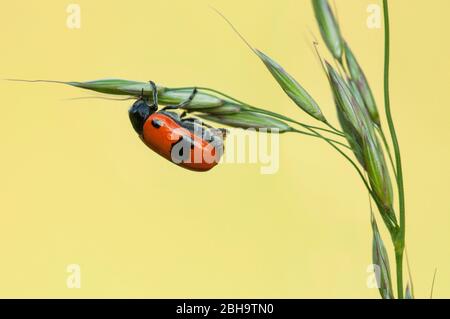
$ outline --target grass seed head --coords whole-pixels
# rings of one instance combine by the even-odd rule
[[[330,83],[334,96],[336,102],[341,124],[355,155],[362,164],[367,172],[372,189],[380,202],[386,208],[391,208],[393,203],[393,198],[392,185],[383,150],[376,135],[372,122],[368,113],[361,100],[361,97],[355,96],[353,89],[347,83],[333,68],[329,63],[326,63]]]
[[[392,284],[388,254],[381,236],[374,216],[372,216],[372,225],[373,237],[372,254],[373,264],[379,266],[379,272],[377,275],[377,282],[379,289],[380,294],[383,299],[393,299],[394,297],[392,289]]]
[[[262,129],[268,129],[266,130],[275,129],[280,133],[290,132],[294,129],[283,121],[263,114],[249,111],[242,111],[242,112],[231,114],[214,115],[212,114],[201,114],[197,116],[200,118],[218,123],[224,125],[231,126],[231,127],[247,129],[252,128],[257,130]]]
[[[334,57],[335,58],[340,61],[342,60],[343,50],[343,43],[339,26],[335,17],[327,0],[312,0],[312,3],[316,19],[318,23],[321,34],[328,48]]]
[[[367,131],[373,129],[367,114],[364,108],[360,106],[357,99],[353,95],[350,87],[345,81],[327,61],[326,66],[331,88],[338,108],[338,112],[342,112],[349,122],[358,133],[361,136],[368,133]]]
[[[320,121],[327,122],[319,106],[303,87],[275,61],[261,51],[255,49],[255,53],[258,55],[272,75],[284,91],[291,99],[294,103],[311,116]]]
[[[380,126],[380,119],[378,110],[373,94],[369,85],[366,77],[362,69],[356,59],[353,53],[346,42],[344,46],[345,52],[346,63],[348,67],[353,81],[362,98],[367,109],[370,115],[372,120],[376,125]]]
[[[359,163],[365,168],[365,164],[363,155],[362,144],[362,140],[360,136],[354,127],[347,119],[345,115],[337,109],[337,112],[339,123],[352,150]],[[339,102],[335,102],[336,105]]]
[[[369,179],[373,191],[377,197],[379,202],[383,205],[386,210],[390,212],[393,205],[393,192],[392,185],[384,154],[379,141],[375,135],[363,136],[363,153],[365,162],[365,166]]]
[[[149,82],[142,82],[119,79],[104,79],[85,82],[62,82],[65,84],[102,93],[118,95],[125,95],[138,97],[142,94],[150,99],[152,98],[152,88]],[[243,106],[227,99],[199,90],[192,102],[182,109],[190,111],[196,111],[209,112],[213,114],[218,114],[238,112]],[[186,100],[191,94],[193,89],[189,88],[176,88],[172,89],[158,86],[158,100],[161,105],[176,105]]]

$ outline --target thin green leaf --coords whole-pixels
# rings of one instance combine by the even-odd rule
[[[312,0],[312,3],[316,19],[318,23],[321,34],[328,48],[332,54],[337,60],[341,61],[343,52],[343,43],[339,26],[329,4],[327,0]]]
[[[285,92],[294,102],[298,106],[304,111],[313,117],[318,120],[326,123],[326,120],[318,105],[314,100],[302,86],[275,61],[261,51],[254,49],[255,52],[260,58],[278,83]]]

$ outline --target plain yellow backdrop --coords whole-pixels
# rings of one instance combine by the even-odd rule
[[[307,137],[286,134],[281,137],[280,171],[274,175],[261,175],[257,165],[221,165],[205,175],[182,170],[145,148],[132,129],[126,112],[130,102],[69,99],[96,94],[60,85],[1,82],[0,125],[0,297],[335,297],[378,298],[378,290],[366,288],[367,268],[371,261],[371,238],[367,193],[348,163],[325,144]],[[81,7],[81,29],[66,28],[68,1],[39,1],[10,1],[2,4],[0,12],[0,78],[50,79],[79,81],[112,77],[155,82],[170,87],[201,85],[216,88],[248,102],[312,123],[282,92],[258,60],[209,6],[219,8],[255,46],[276,59],[310,91],[328,117],[335,121],[335,113],[327,84],[309,44],[312,34],[319,35],[309,0],[220,0],[74,1]],[[450,1],[392,0],[392,105],[404,158],[407,205],[407,241],[417,297],[428,297],[434,269],[438,268],[435,297],[450,297],[450,211],[448,182],[450,177],[449,120],[450,45],[448,40]],[[343,31],[365,69],[381,107],[382,98],[383,30],[367,28],[367,6],[377,0],[336,0]],[[81,289],[66,288],[68,264],[81,265]]]

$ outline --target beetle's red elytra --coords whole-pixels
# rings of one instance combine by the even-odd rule
[[[226,134],[226,130],[213,128],[195,118],[186,118],[186,111],[181,115],[166,110],[173,110],[182,108],[188,105],[194,98],[197,91],[195,88],[187,100],[177,105],[169,105],[158,112],[158,104],[157,89],[155,83],[150,81],[152,87],[153,97],[153,103],[149,104],[142,94],[129,110],[129,117],[133,127],[143,142],[151,149],[168,160],[184,168],[194,171],[208,171],[217,165],[223,153],[223,145]]]

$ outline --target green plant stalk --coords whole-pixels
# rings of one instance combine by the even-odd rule
[[[336,135],[341,135],[339,136],[345,137],[345,134],[336,128],[331,124],[327,121],[326,120],[325,124],[334,131]]]
[[[369,185],[361,170],[360,170],[358,166],[351,158],[335,145],[332,142],[325,138],[319,133],[315,132],[318,137],[320,137],[337,151],[347,160],[348,160],[351,165],[355,168],[357,172],[371,196],[374,197],[374,194]]]
[[[320,136],[314,133],[310,133],[303,131],[295,129],[292,129],[291,133],[292,132],[308,136],[323,139],[330,142],[341,146],[349,149],[349,147],[343,143],[340,142],[332,139],[327,138],[323,136]]]
[[[330,133],[336,135],[340,137],[344,137],[345,135],[341,132],[337,130],[333,131],[315,126],[313,126],[300,122],[294,120],[288,117],[281,115],[277,113],[258,108],[245,104],[245,106],[250,107],[251,112],[252,111],[257,112],[274,117],[292,123],[296,124],[304,128],[309,129],[318,130]],[[329,124],[326,124],[330,127],[333,127]]]
[[[385,47],[384,76],[384,88],[385,108],[387,120],[392,140],[395,155],[397,172],[396,178],[397,182],[399,198],[399,219],[400,225],[395,237],[394,244],[396,260],[397,284],[398,299],[404,299],[403,286],[403,258],[405,243],[405,201],[402,166],[401,157],[399,144],[392,116],[390,105],[389,82],[390,50],[390,34],[389,13],[388,0],[383,0],[384,21],[385,35]]]

